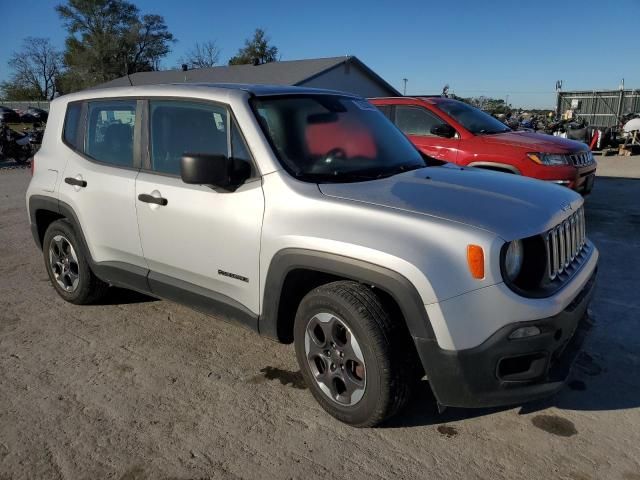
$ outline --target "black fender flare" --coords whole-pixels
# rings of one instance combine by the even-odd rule
[[[40,195],[33,195],[29,200],[29,210],[32,234],[38,247],[42,250],[39,227],[37,223],[37,211],[46,210],[58,214],[71,224],[87,257],[91,269],[98,278],[110,284],[136,290],[148,294],[150,290],[147,280],[149,270],[141,267],[120,262],[103,262],[97,263],[93,258],[77,215],[71,206],[64,202],[54,198]]]
[[[37,211],[46,210],[57,214],[64,218],[71,223],[80,239],[82,246],[90,257],[88,246],[77,216],[71,206],[55,198],[39,195],[34,195],[29,198],[29,212],[32,231],[34,235],[34,239],[38,247],[42,250],[42,246],[37,221]],[[91,257],[89,262],[94,263]]]
[[[332,253],[295,248],[282,249],[272,258],[268,271],[264,288],[262,312],[259,321],[259,333],[276,340],[280,339],[278,332],[278,316],[280,299],[286,277],[293,270],[306,269],[351,279],[381,289],[392,297],[400,308],[411,336],[429,339],[436,339],[422,299],[414,286],[407,278],[396,272],[387,268],[361,260]]]
[[[59,200],[51,197],[40,195],[33,195],[29,197],[28,206],[30,225],[33,237],[36,244],[39,249],[42,250],[42,240],[40,234],[37,218],[37,212],[43,210],[64,216],[60,211]]]

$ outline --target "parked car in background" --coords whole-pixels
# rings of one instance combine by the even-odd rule
[[[26,112],[26,113],[31,115],[39,122],[47,122],[48,118],[48,111],[35,107],[29,107]]]
[[[96,301],[113,285],[130,288],[237,321],[274,340],[294,344],[300,370],[313,396],[328,413],[355,426],[374,426],[401,410],[425,374],[440,405],[479,407],[516,404],[550,395],[561,389],[588,326],[586,310],[594,291],[598,251],[585,235],[584,199],[574,192],[527,178],[459,167],[424,156],[373,105],[358,96],[323,90],[282,86],[182,84],[88,90],[54,99],[42,147],[35,157],[32,178],[26,196],[33,238],[42,251],[44,265],[54,289],[64,300],[78,305]],[[202,342],[226,341],[204,336]]]
[[[35,116],[30,113],[26,112],[17,112],[20,116],[20,123],[31,123],[31,124],[35,123],[39,121]]]
[[[444,97],[395,97],[391,98],[375,98],[370,101],[399,127],[422,152],[437,159],[457,164],[522,175],[563,185],[583,194],[589,193],[594,186],[596,163],[591,152],[586,144],[579,142],[529,131],[515,131],[487,113],[463,102]]]
[[[34,151],[32,143],[33,138],[31,134],[18,132],[12,129],[0,118],[0,161],[12,159],[19,165],[26,164]]]
[[[6,124],[11,123],[20,123],[20,116],[17,112],[10,108],[4,106],[0,106],[0,121]]]

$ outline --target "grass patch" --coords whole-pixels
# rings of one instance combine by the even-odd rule
[[[30,123],[8,123],[7,126],[13,130],[20,133],[23,133],[24,129],[29,129],[34,125]]]

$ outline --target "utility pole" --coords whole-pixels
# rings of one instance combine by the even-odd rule
[[[561,80],[557,80],[556,83],[556,92],[557,96],[556,101],[556,119],[560,119],[561,115],[561,93],[563,81]]]
[[[404,85],[403,94],[405,97],[406,95],[406,89],[408,80],[407,78],[403,78]]]
[[[622,115],[623,104],[624,98],[624,79],[623,77],[619,86],[619,98],[617,110],[617,121],[620,122]]]

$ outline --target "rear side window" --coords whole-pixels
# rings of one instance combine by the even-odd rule
[[[234,125],[227,109],[222,106],[202,103],[182,101],[152,101],[150,103],[150,117],[151,169],[155,172],[174,175],[180,175],[180,167],[181,157],[186,153],[200,153],[218,155],[232,156],[241,162],[250,163],[249,154],[236,126]]]
[[[70,103],[67,107],[63,135],[64,142],[75,150],[81,150],[81,140],[79,137],[79,131],[82,103]]]
[[[413,106],[406,106],[396,105],[396,124],[401,131],[407,135],[432,136],[431,129],[435,126],[445,123],[424,108]]]
[[[88,103],[87,124],[87,130],[85,138],[85,154],[98,161],[118,166],[133,167],[133,145],[136,110],[136,101],[117,101],[97,101]]]

